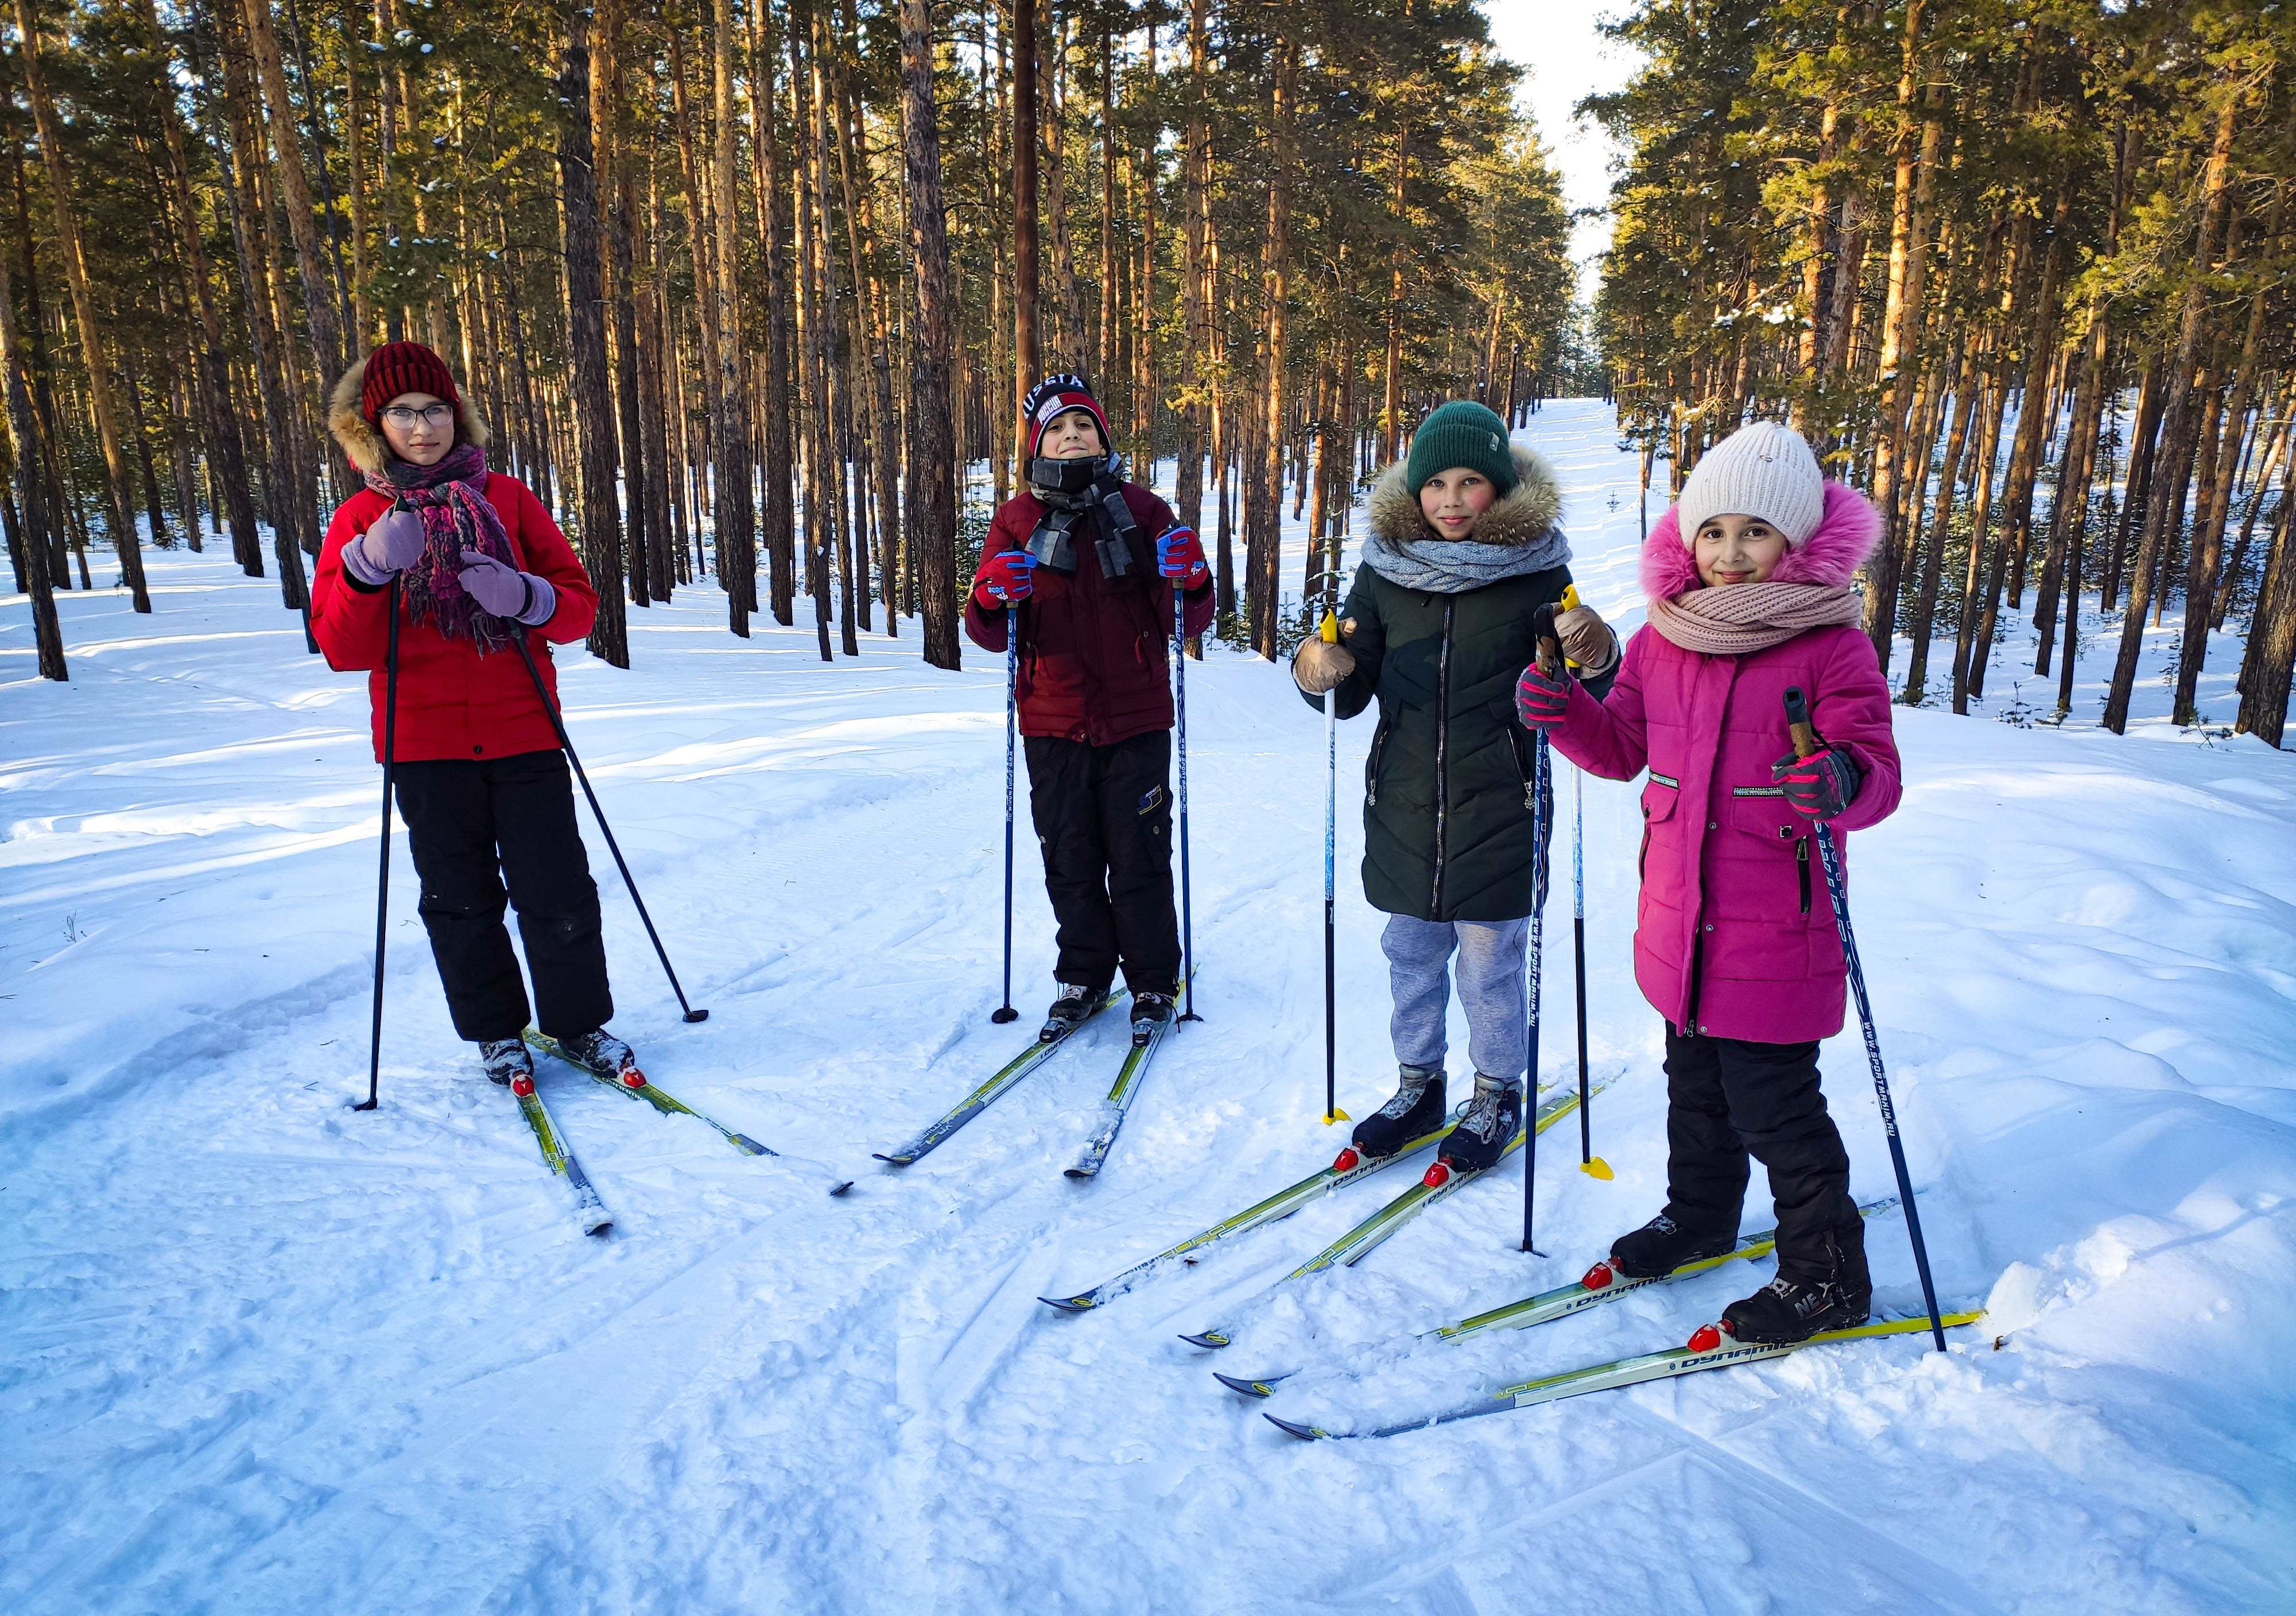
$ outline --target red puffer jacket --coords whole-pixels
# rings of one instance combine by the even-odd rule
[[[515,646],[481,656],[472,642],[449,637],[401,612],[395,756],[404,761],[494,758],[557,748],[556,735]],[[390,508],[386,496],[364,488],[339,507],[325,535],[312,589],[312,630],[332,669],[368,671],[375,755],[381,759],[390,591],[363,589],[343,571],[341,547]],[[545,506],[520,480],[490,473],[484,492],[501,517],[519,568],[548,580],[557,592],[553,617],[527,634],[545,685],[557,701],[549,644],[576,642],[589,633],[598,600],[587,573]]]
[[[1108,745],[1174,723],[1167,653],[1174,620],[1172,583],[1152,571],[1144,578],[1136,568],[1119,579],[1103,577],[1088,526],[1073,545],[1078,570],[1064,577],[1040,566],[1032,573],[1032,593],[1020,606],[1019,726],[1021,733]],[[1047,507],[1025,491],[998,508],[984,546],[983,562],[999,552],[1022,549]],[[1152,561],[1154,541],[1178,524],[1169,507],[1146,488],[1127,481],[1123,495]],[[1005,612],[983,609],[977,594],[971,594],[966,607],[967,636],[984,650],[1001,653],[1006,650]],[[1186,596],[1186,629],[1191,638],[1208,630],[1213,617],[1213,590],[1209,582]]]

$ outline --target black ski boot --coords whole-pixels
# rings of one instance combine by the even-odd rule
[[[1663,1277],[1685,1263],[1721,1255],[1735,1248],[1735,1235],[1702,1235],[1687,1229],[1663,1212],[1641,1227],[1618,1238],[1611,1249],[1609,1265],[1618,1274],[1628,1278],[1648,1279]]]
[[[1724,1312],[1720,1328],[1738,1342],[1772,1344],[1801,1341],[1818,1333],[1862,1325],[1871,1314],[1871,1283],[1864,1254],[1861,1226],[1852,1246],[1829,1230],[1808,1262],[1783,1263],[1778,1276],[1751,1296],[1732,1303]]]
[[[1131,1038],[1134,1047],[1143,1047],[1150,1043],[1162,1025],[1170,1021],[1175,1013],[1175,1003],[1173,995],[1144,990],[1134,995],[1131,1016]]]
[[[1091,1015],[1104,990],[1080,984],[1061,982],[1058,995],[1048,1010],[1046,1019],[1037,1034],[1041,1042],[1054,1042],[1071,1033]]]
[[[1399,1089],[1380,1110],[1369,1115],[1353,1129],[1352,1144],[1362,1157],[1376,1159],[1392,1155],[1406,1144],[1434,1130],[1447,1113],[1445,1070],[1404,1065],[1399,1068]]]
[[[572,1059],[590,1070],[619,1079],[627,1074],[637,1070],[634,1053],[628,1045],[602,1028],[565,1041],[563,1047]]]
[[[522,1038],[513,1038],[481,1041],[480,1054],[487,1077],[496,1084],[509,1087],[518,1077],[532,1078],[533,1070],[531,1056]]]
[[[1522,1091],[1518,1082],[1491,1078],[1477,1073],[1473,1097],[1459,1122],[1446,1136],[1437,1166],[1447,1166],[1454,1173],[1480,1172],[1495,1165],[1521,1124]]]

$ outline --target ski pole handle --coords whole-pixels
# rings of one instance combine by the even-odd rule
[[[1328,644],[1336,644],[1339,641],[1339,623],[1334,612],[1328,609],[1324,614],[1319,626],[1318,636],[1322,642]]]
[[[1787,686],[1784,698],[1790,739],[1797,758],[1808,758],[1824,750],[1810,720],[1804,692],[1798,686]]]
[[[1551,603],[1539,606],[1534,613],[1535,660],[1541,674],[1550,678],[1557,677],[1562,672],[1564,660],[1555,628],[1556,605]]]

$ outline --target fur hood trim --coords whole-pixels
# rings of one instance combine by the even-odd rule
[[[1517,441],[1509,445],[1517,480],[1514,488],[1494,502],[1476,526],[1472,542],[1496,546],[1524,546],[1537,542],[1554,527],[1561,514],[1562,492],[1552,466],[1541,454]],[[1406,460],[1397,460],[1379,474],[1367,500],[1367,514],[1371,528],[1391,544],[1427,540],[1444,542],[1427,527],[1415,495],[1406,487]]]
[[[390,458],[388,443],[379,428],[367,422],[360,410],[360,398],[367,361],[363,357],[346,370],[332,393],[326,426],[354,467],[365,475],[382,474]],[[490,431],[473,410],[467,388],[460,390],[457,439],[484,448],[490,441]]]
[[[1824,486],[1824,505],[1819,526],[1803,544],[1791,547],[1768,581],[1845,587],[1880,543],[1882,525],[1879,512],[1864,496],[1842,483],[1829,480]],[[1701,586],[1693,554],[1681,535],[1677,509],[1669,508],[1652,528],[1640,555],[1639,574],[1645,595],[1652,600],[1672,599]]]

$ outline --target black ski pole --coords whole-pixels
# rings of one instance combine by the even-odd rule
[[[540,677],[539,671],[528,644],[526,628],[512,621],[513,638],[561,746],[565,752],[586,796],[684,1013],[683,1019],[690,1023],[706,1021],[709,1011],[691,1006],[683,991],[620,850],[571,742],[559,710]]]
[[[379,1105],[379,1050],[382,1020],[390,831],[395,770],[395,726],[397,654],[398,638],[400,592],[398,577],[394,576],[390,586],[386,659],[386,697],[383,732],[383,785],[376,937],[370,1050],[370,1092],[366,1100],[352,1107],[358,1111],[373,1111]],[[393,509],[405,509],[402,500]]]
[[[1532,793],[1534,847],[1533,898],[1529,942],[1526,1066],[1522,1114],[1526,1133],[1522,1251],[1540,1257],[1534,1242],[1538,1085],[1545,886],[1547,871],[1546,840],[1549,807],[1549,743],[1544,726],[1534,732]],[[1534,617],[1534,654],[1543,673],[1558,674],[1564,665],[1554,628],[1554,605],[1540,606]]]
[[[1323,698],[1327,751],[1327,793],[1324,847],[1324,997],[1326,1041],[1326,1109],[1323,1120],[1325,1125],[1351,1119],[1336,1106],[1335,875],[1336,786],[1336,686],[1324,690]],[[1339,626],[1336,614],[1327,606],[1318,632],[1324,643],[1337,644]]]
[[[1185,995],[1186,1012],[1178,1018],[1182,1021],[1202,1020],[1193,1010],[1192,936],[1192,912],[1190,900],[1186,734],[1185,690],[1186,653],[1185,627],[1185,602],[1179,580],[1171,581],[1175,604],[1176,699],[1179,834],[1184,957],[1181,987]]]
[[[999,1008],[992,1013],[992,1022],[1002,1025],[1014,1021],[1020,1013],[1011,1002],[1012,988],[1015,798],[1015,756],[1017,725],[1017,603],[1006,606],[1007,651],[1007,706],[1004,824],[1004,997]]]
[[[1830,824],[1816,821],[1815,834],[1845,956],[1847,970],[1861,1020],[1864,1038],[1922,1289],[1938,1351],[1947,1351],[1941,1319],[1906,1158],[1896,1119],[1854,936],[1841,865]],[[1784,694],[1789,734],[1797,758],[1808,758],[1824,749],[1810,721],[1804,693],[1799,686],[1789,686]]]

